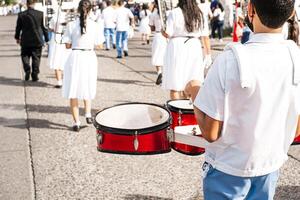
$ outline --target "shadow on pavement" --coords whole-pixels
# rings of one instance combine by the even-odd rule
[[[112,79],[105,79],[101,78],[97,80],[100,81],[111,83],[126,84],[133,84],[141,86],[150,86],[149,84],[154,85],[153,82],[148,82],[136,80],[128,80]]]
[[[43,105],[27,104],[27,110],[28,112],[45,113],[63,113],[70,114],[70,116],[71,118],[70,107],[66,106],[59,106]],[[2,104],[1,103],[0,108],[14,110],[23,110],[25,109],[25,105],[21,104]],[[100,110],[94,109],[92,109],[92,113],[95,113],[99,111]],[[84,113],[84,109],[82,108],[80,108],[80,114],[82,114]]]
[[[4,58],[13,57],[20,57],[20,54],[16,55],[0,55],[0,58]]]
[[[135,194],[129,194],[125,196],[124,199],[125,200],[174,200],[171,198],[165,198],[154,196],[150,196]]]
[[[0,76],[0,85],[4,85],[17,86],[22,86],[23,88],[24,84],[24,80],[20,79],[4,77],[5,76]],[[49,86],[53,87],[53,86],[45,82],[39,81],[38,82],[26,81],[25,84],[25,86],[36,87],[51,87]]]
[[[71,130],[71,127],[68,126],[63,124],[54,123],[44,119],[29,119],[29,127],[32,128],[47,129],[66,130]],[[27,124],[25,123],[17,123],[23,120],[25,119],[9,119],[1,117],[0,118],[0,122],[2,122],[4,127],[8,127],[13,128],[23,129],[27,127]]]
[[[276,189],[276,194],[274,198],[276,200],[299,200],[300,198],[300,186],[292,186],[289,185],[285,186],[278,186]]]

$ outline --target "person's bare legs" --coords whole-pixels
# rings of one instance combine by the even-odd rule
[[[143,32],[142,34],[142,45],[145,45],[146,44],[145,41],[146,40],[146,36]]]
[[[150,44],[150,35],[148,34],[145,35],[147,43],[148,44]]]
[[[91,100],[84,100],[84,107],[86,120],[88,124],[91,124],[93,122],[91,112]]]
[[[211,51],[211,47],[210,38],[207,36],[202,36],[201,39],[204,49],[204,64],[205,68],[210,68],[208,67],[212,64]]]
[[[61,87],[62,85],[62,70],[55,70],[55,75],[57,80],[57,84],[56,87]]]
[[[80,123],[79,116],[79,112],[78,99],[70,99],[70,106],[71,112],[74,122],[73,130],[74,129],[76,131],[79,131]],[[76,127],[76,130],[75,129]]]

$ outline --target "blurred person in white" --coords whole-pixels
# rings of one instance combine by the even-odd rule
[[[148,4],[144,3],[142,6],[142,10],[140,11],[139,16],[140,20],[139,31],[142,35],[142,45],[148,44],[150,43],[150,39],[149,39],[151,32],[151,30],[149,24],[149,18],[151,14]]]
[[[116,9],[112,7],[112,3],[110,0],[106,0],[108,1],[105,1],[107,6],[103,11],[102,13],[102,17],[104,21],[104,31],[106,50],[110,50],[111,47],[116,48],[116,37],[115,33],[116,23]]]
[[[118,2],[119,8],[116,9],[116,32],[117,30],[116,36],[117,56],[118,59],[123,58],[122,53],[124,53],[124,56],[127,57],[128,55],[128,32],[130,28],[130,24],[132,26],[134,26],[134,17],[130,9],[127,8],[126,9],[124,0],[119,0]]]
[[[204,49],[204,59],[203,64],[205,68],[209,68],[212,63],[211,48],[210,40],[209,35],[210,35],[209,26],[209,21],[212,17],[212,13],[210,7],[210,3],[206,0],[200,0],[200,2],[199,6],[203,16],[203,29],[201,35],[201,39]]]

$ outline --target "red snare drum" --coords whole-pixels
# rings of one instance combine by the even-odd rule
[[[97,130],[97,146],[99,151],[105,152],[127,154],[154,154],[170,152],[171,151],[169,139],[167,131],[170,125],[171,118],[169,112],[164,108],[155,104],[141,103],[131,103],[127,104],[123,104],[108,108],[97,113],[95,117],[94,124]]]
[[[167,106],[168,110],[170,110],[172,117],[173,121],[172,122],[171,128],[173,129],[177,126],[192,125],[196,125],[197,123],[194,115],[193,104],[188,100],[171,100],[167,102]]]
[[[173,119],[171,127],[173,130],[178,126],[193,125],[197,125],[197,123],[194,115],[193,104],[189,101],[191,100],[171,100],[167,102],[167,107],[170,111]],[[204,153],[205,149],[176,142],[171,142],[171,147],[175,150],[181,153],[188,155],[200,155]]]
[[[296,145],[300,144],[300,136],[299,136],[295,138],[292,144],[292,145]]]

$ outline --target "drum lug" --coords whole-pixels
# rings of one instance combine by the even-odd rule
[[[168,126],[167,133],[167,137],[169,142],[173,142],[174,140],[174,131],[169,127]]]
[[[182,112],[183,111],[179,110],[178,123],[179,126],[183,125],[182,124],[182,117],[181,114],[182,116]]]
[[[103,137],[101,132],[99,131],[96,136],[96,137],[98,144],[102,144],[103,140]]]
[[[134,147],[135,151],[137,151],[139,146],[138,136],[138,132],[136,131],[135,130],[135,134],[134,138],[135,136],[134,141]]]

